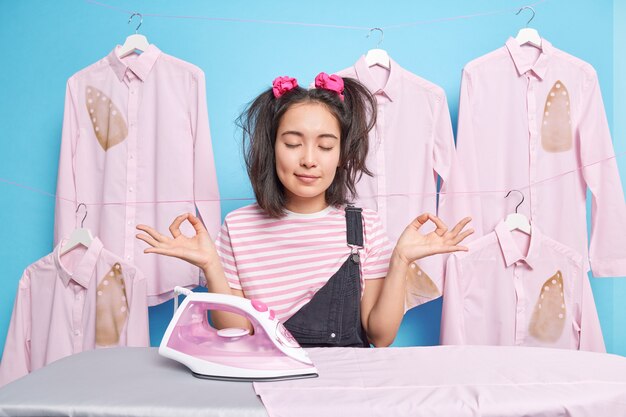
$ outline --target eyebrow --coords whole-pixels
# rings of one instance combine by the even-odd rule
[[[301,137],[305,136],[300,132],[298,131],[286,131],[281,134],[281,136],[288,135],[293,135]],[[318,138],[328,138],[339,139],[337,136],[331,133],[326,133],[318,135]]]

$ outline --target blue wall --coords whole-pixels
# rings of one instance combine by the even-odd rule
[[[126,22],[129,15],[82,1],[6,1],[0,1],[0,128],[0,350],[4,342],[19,277],[25,267],[52,250],[54,198],[1,181],[8,180],[52,194],[55,190],[65,85],[69,76],[106,55],[117,44],[133,31]],[[243,166],[233,122],[243,105],[271,83],[276,75],[293,75],[306,84],[320,71],[332,72],[353,64],[362,53],[375,46],[379,35],[367,40],[367,30],[357,30],[154,17],[145,16],[141,32],[165,52],[198,65],[206,72],[208,104],[220,191],[224,199],[222,215],[251,201],[252,195]],[[309,22],[370,27],[420,21],[432,23],[386,30],[382,46],[402,66],[446,89],[454,126],[456,122],[460,72],[465,63],[499,47],[525,23],[528,15],[516,16],[513,11],[524,3],[507,0],[416,2],[407,0],[391,2],[367,0],[300,2],[280,0],[206,2],[199,0],[176,2],[162,0],[138,1],[101,0],[118,8],[156,14]],[[626,7],[619,1],[548,0],[537,5],[533,26],[557,47],[590,62],[598,71],[608,116],[615,130],[615,152],[626,152],[626,126],[618,117],[626,108],[617,88],[624,96],[626,65],[621,48],[626,44],[624,29],[617,23],[626,21]],[[594,279],[592,283],[609,352],[626,354],[626,332],[620,331],[626,323],[626,285],[622,280]],[[437,344],[441,303],[436,301],[408,312],[395,345]],[[151,337],[157,345],[171,315],[171,302],[151,309]],[[481,14],[467,19],[433,21],[446,17]],[[626,179],[626,161],[619,157],[622,178]]]

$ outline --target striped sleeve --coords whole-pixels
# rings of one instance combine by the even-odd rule
[[[242,290],[242,289],[237,266],[231,243],[230,235],[227,224],[225,221],[218,234],[215,244],[218,255],[222,264],[225,275],[229,285],[232,289]]]
[[[386,277],[389,265],[392,249],[388,236],[377,213],[373,210],[363,209],[364,229],[364,239],[365,255],[362,264],[362,273],[364,279],[374,279]]]

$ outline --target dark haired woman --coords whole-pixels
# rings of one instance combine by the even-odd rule
[[[376,105],[368,90],[356,80],[320,73],[315,79],[315,88],[302,89],[292,77],[280,77],[274,80],[273,86],[255,99],[240,117],[247,168],[258,203],[235,210],[228,215],[214,244],[200,220],[190,213],[177,217],[170,226],[171,238],[143,224],[137,227],[146,233],[136,236],[151,245],[145,252],[177,257],[200,267],[204,271],[209,292],[232,294],[256,300],[256,305],[281,321],[302,346],[387,346],[393,342],[404,314],[405,276],[412,261],[431,255],[468,249],[458,244],[473,231],[463,230],[470,219],[466,218],[450,230],[436,216],[426,213],[419,216],[406,228],[393,250],[376,212],[347,205],[355,193],[355,184],[362,173],[371,175],[365,164],[368,147],[368,133],[375,124]],[[213,323],[219,328],[230,327],[251,328],[245,317],[219,311],[212,313]],[[188,237],[181,234],[180,225],[187,220],[194,226],[196,236]],[[418,231],[427,220],[435,223],[436,230],[425,235]]]

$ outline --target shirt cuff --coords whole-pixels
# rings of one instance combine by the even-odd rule
[[[626,277],[626,259],[590,259],[590,261],[593,277]]]

